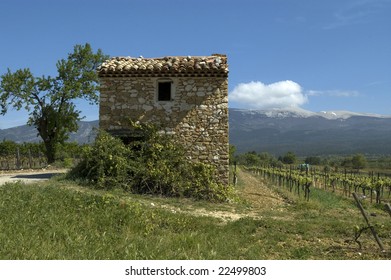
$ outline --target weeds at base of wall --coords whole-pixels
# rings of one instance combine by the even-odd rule
[[[80,163],[69,172],[69,178],[85,180],[89,185],[101,189],[121,188],[134,193],[145,194],[152,194],[176,197],[188,197],[219,202],[233,199],[234,193],[233,188],[224,186],[217,181],[215,168],[210,165],[191,161],[185,158],[183,147],[168,136],[159,134],[155,126],[149,124],[137,125],[137,129],[141,129],[144,133],[144,139],[127,144],[105,132],[101,130],[93,146],[85,147]]]

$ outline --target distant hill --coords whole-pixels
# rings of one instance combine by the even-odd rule
[[[385,116],[373,114],[363,114],[343,111],[325,112],[317,113],[300,109],[274,110],[259,110],[229,109],[230,143],[236,146],[238,153],[250,151],[263,152],[268,152],[277,156],[282,155],[291,150],[299,156],[360,153],[367,154],[391,154],[391,116]],[[35,142],[40,141],[35,128],[26,125],[0,130],[0,141],[4,139],[11,140],[19,143],[24,142]],[[76,141],[80,143],[90,143],[94,141],[96,134],[94,128],[98,128],[98,120],[89,122],[83,121],[79,122],[79,132],[70,134],[70,141]]]
[[[24,126],[19,126],[6,129],[0,129],[0,142],[4,139],[14,141],[18,143],[29,142],[37,142],[41,141],[41,137],[37,136],[38,131],[35,127],[26,125],[22,125]],[[93,129],[98,127],[98,120],[94,121],[81,121],[77,124],[79,124],[79,130],[75,133],[71,133],[69,141],[75,141],[81,144],[90,143],[94,141],[96,135],[96,131]]]
[[[265,151],[278,156],[290,151],[302,156],[314,155],[345,154],[361,153],[368,154],[391,154],[391,116],[385,116],[373,114],[364,114],[342,111],[316,113],[300,109],[278,110],[253,110],[229,109],[230,143],[236,146],[238,152],[255,151],[260,152]]]

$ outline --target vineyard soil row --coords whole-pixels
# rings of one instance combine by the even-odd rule
[[[261,176],[265,180],[274,185],[287,188],[291,192],[297,193],[299,195],[303,195],[308,201],[311,195],[311,189],[318,188],[348,197],[351,197],[353,192],[358,193],[361,199],[368,199],[371,203],[375,202],[379,204],[384,203],[389,203],[391,199],[391,179],[387,177],[362,176],[347,176],[346,174],[338,173],[312,173],[294,169],[279,169],[273,168],[262,167],[258,168],[248,168],[254,174]]]

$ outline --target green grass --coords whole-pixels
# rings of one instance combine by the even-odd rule
[[[196,201],[185,199],[133,195],[118,191],[105,192],[88,189],[71,182],[58,180],[53,180],[39,185],[7,184],[0,187],[0,259],[361,259],[390,259],[390,253],[380,253],[369,233],[362,236],[363,249],[359,252],[357,244],[345,241],[354,239],[354,227],[363,223],[358,210],[350,200],[327,193],[313,191],[311,201],[307,202],[289,193],[283,193],[292,203],[286,205],[284,211],[278,212],[270,210],[260,213],[262,218],[246,217],[246,210],[249,214],[251,209],[244,208],[242,203],[236,204],[220,204]],[[391,219],[378,210],[379,234],[389,251],[391,244]],[[193,215],[196,209],[208,210],[212,213],[217,211],[242,213],[242,218],[235,220],[224,220],[214,217]]]
[[[354,240],[356,227],[362,228],[367,226],[363,218],[352,197],[348,198],[320,189],[311,189],[310,202],[286,190],[271,186],[275,190],[281,194],[289,201],[293,201],[290,207],[290,220],[284,221],[283,226],[279,230],[287,233],[285,237],[291,236],[291,240],[284,245],[287,259],[391,259],[391,219],[381,206],[364,201],[362,203],[368,214],[376,214],[370,217],[370,221],[383,241],[386,248],[386,252],[380,252],[379,247],[368,229],[359,239],[364,245],[360,251],[358,245]]]
[[[219,219],[207,217],[197,217],[186,214],[175,213],[149,205],[140,202],[130,196],[123,200],[115,195],[102,192],[84,192],[66,189],[61,187],[61,183],[53,182],[45,186],[28,186],[21,184],[10,184],[0,187],[0,209],[1,213],[0,222],[0,259],[204,259],[223,258],[230,259],[232,250],[244,243],[249,241],[242,237],[236,238],[235,224],[240,222],[224,225]],[[222,232],[236,241],[227,245],[225,239],[220,239]],[[242,233],[256,221],[247,221],[244,226],[239,225]]]

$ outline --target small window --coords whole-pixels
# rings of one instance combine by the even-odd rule
[[[159,82],[158,85],[158,101],[171,101],[171,97],[172,93],[171,90],[171,86],[172,82],[168,82],[166,81],[164,82]]]

